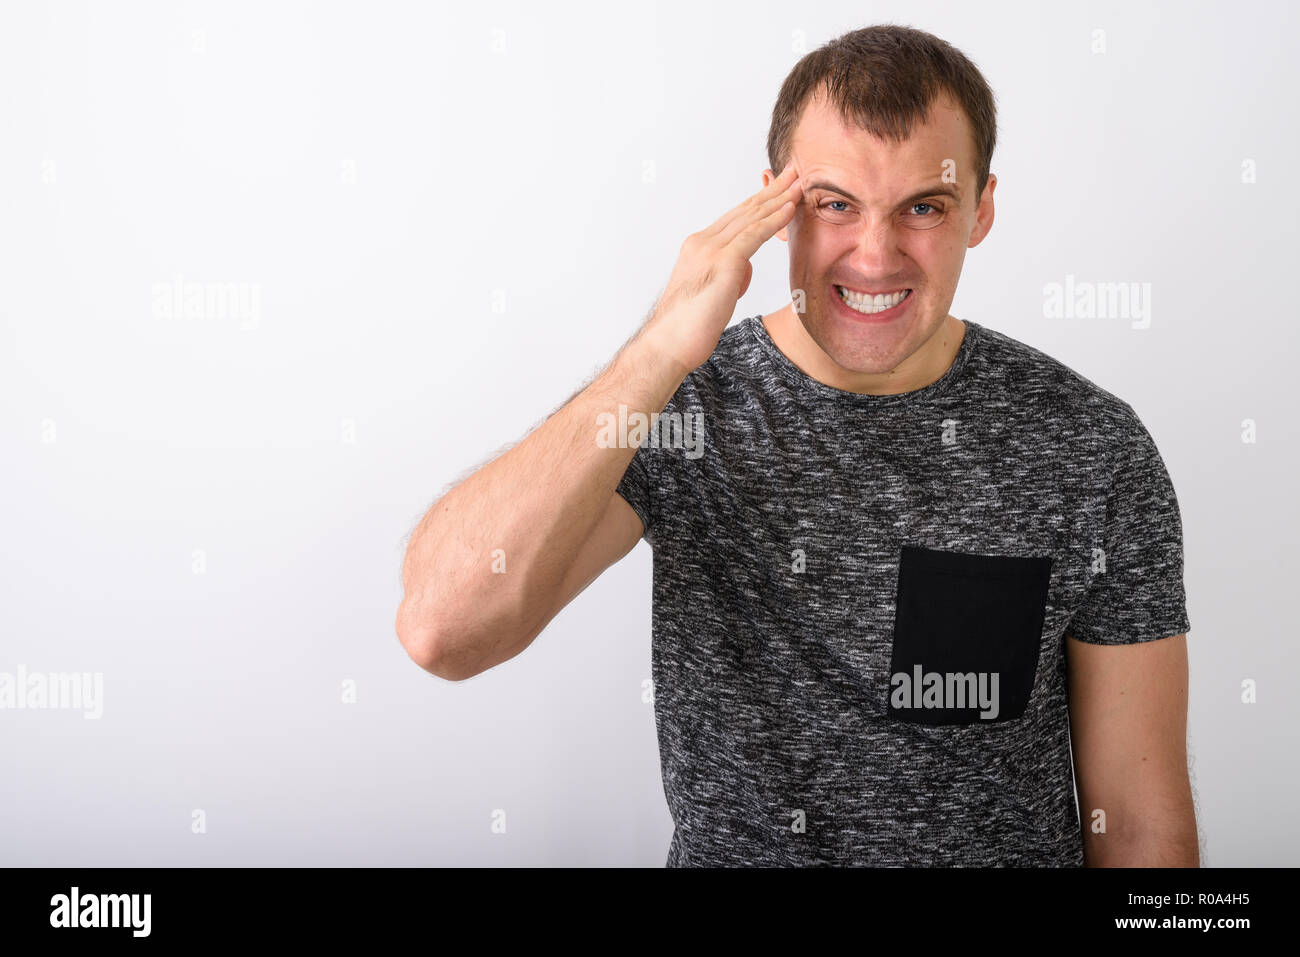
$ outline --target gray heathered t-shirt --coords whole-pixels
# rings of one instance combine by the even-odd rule
[[[969,319],[956,361],[938,381],[909,393],[878,397],[840,391],[808,377],[775,346],[758,316],[728,326],[710,360],[687,377],[633,459],[617,490],[641,517],[653,555],[652,678],[664,789],[675,827],[667,865],[1079,866],[1084,863],[1069,744],[1065,636],[1100,644],[1137,643],[1187,632],[1180,511],[1163,459],[1132,407],[1044,353]]]

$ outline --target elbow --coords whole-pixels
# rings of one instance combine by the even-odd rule
[[[396,630],[398,639],[410,658],[423,670],[447,681],[461,681],[478,674],[477,670],[466,667],[462,657],[451,653],[455,645],[451,637],[441,628],[427,621],[415,620],[404,601],[397,615]]]

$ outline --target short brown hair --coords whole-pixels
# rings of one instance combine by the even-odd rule
[[[949,94],[966,114],[974,135],[976,203],[987,183],[996,137],[996,111],[994,94],[979,70],[961,51],[926,31],[884,23],[848,32],[802,57],[784,81],[774,107],[767,142],[770,169],[778,175],[788,163],[791,138],[809,98],[824,89],[846,123],[851,123],[878,137],[900,142],[909,137],[914,124],[925,122],[930,106],[942,92]]]

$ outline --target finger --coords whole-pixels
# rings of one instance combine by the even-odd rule
[[[713,241],[725,245],[733,241],[737,235],[754,223],[763,221],[776,210],[781,208],[788,202],[796,207],[802,198],[802,180],[796,179],[787,186],[785,190],[757,206],[750,207],[748,213],[734,218],[729,225],[714,237]]]
[[[734,226],[739,218],[745,217],[786,190],[790,184],[798,179],[797,166],[793,161],[770,183],[715,222],[704,235],[714,237]]]
[[[786,202],[761,219],[756,220],[741,229],[730,242],[729,247],[748,261],[764,243],[790,222],[798,205],[793,201]]]
[[[712,237],[723,231],[739,217],[756,206],[781,193],[798,177],[796,164],[792,161],[773,181],[742,203],[730,210],[703,231],[703,237]]]

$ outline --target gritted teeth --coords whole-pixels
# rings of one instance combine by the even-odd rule
[[[844,301],[853,308],[863,312],[878,312],[896,306],[909,296],[912,290],[904,289],[893,292],[874,295],[854,291],[842,286],[836,285],[837,290]]]

